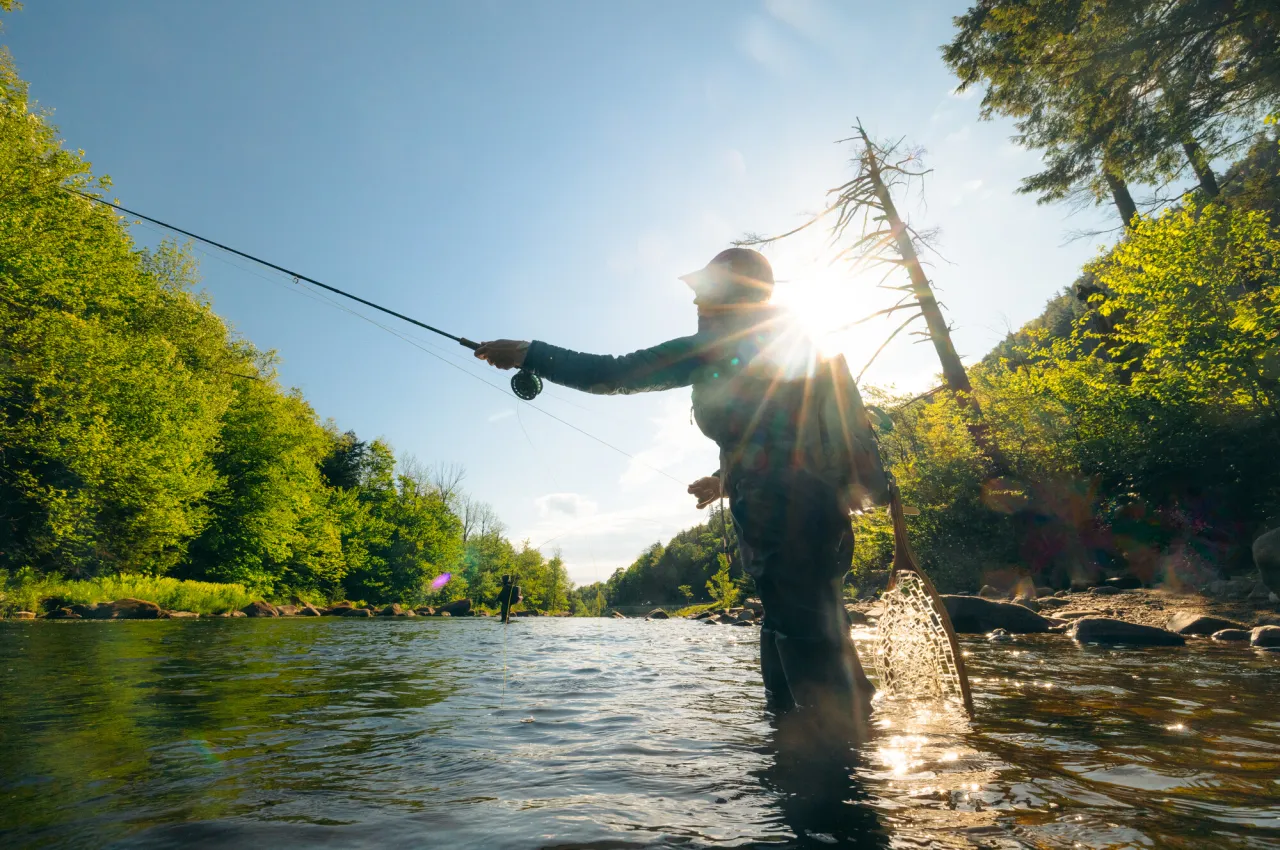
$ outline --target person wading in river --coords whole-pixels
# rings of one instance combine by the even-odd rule
[[[622,394],[692,386],[694,416],[701,431],[720,446],[721,468],[688,486],[700,509],[727,495],[736,530],[743,569],[754,578],[765,610],[761,634],[761,667],[769,703],[813,744],[864,739],[872,692],[851,640],[843,603],[843,581],[851,566],[853,542],[849,510],[886,502],[887,485],[866,413],[843,358],[819,359],[812,344],[770,299],[775,281],[768,261],[757,251],[734,247],[717,254],[706,267],[681,278],[694,292],[698,316],[698,333],[620,357],[579,353],[539,341],[498,340],[480,344],[475,356],[501,369],[523,368],[557,384],[595,394]]]

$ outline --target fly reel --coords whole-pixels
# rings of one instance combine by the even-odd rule
[[[540,376],[530,371],[522,369],[513,376],[510,382],[511,391],[521,400],[530,401],[536,398],[543,390],[543,382]]]

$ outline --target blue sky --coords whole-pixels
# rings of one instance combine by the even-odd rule
[[[243,249],[472,338],[537,338],[583,350],[619,354],[693,331],[691,296],[676,276],[697,267],[743,232],[775,233],[795,225],[847,174],[848,147],[835,144],[858,117],[878,136],[903,136],[929,151],[925,193],[905,204],[915,222],[941,231],[934,275],[963,356],[972,361],[1039,310],[1096,251],[1097,240],[1068,240],[1072,230],[1113,226],[1107,209],[1072,216],[1012,191],[1039,160],[1010,144],[1011,125],[978,122],[977,97],[959,97],[937,51],[966,2],[764,2],[345,2],[95,3],[37,0],[5,18],[3,36],[40,105],[51,109],[69,148],[81,148],[123,204]],[[604,578],[646,546],[700,520],[684,488],[649,467],[686,482],[716,468],[716,450],[689,422],[689,391],[599,399],[552,388],[530,406],[494,389],[506,380],[441,339],[424,341],[443,361],[259,268],[201,253],[205,290],[239,333],[280,354],[283,382],[301,388],[320,415],[426,462],[461,462],[469,491],[493,504],[514,537],[561,550],[576,582]],[[867,280],[825,270],[823,243],[809,241],[770,254],[790,297],[828,319],[856,318],[883,302]],[[868,373],[867,383],[918,392],[933,387],[936,361],[928,348],[901,337]],[[892,328],[886,320],[838,341],[856,371]],[[554,414],[636,456],[629,460],[540,413]],[[155,242],[156,232],[134,228],[140,243]]]

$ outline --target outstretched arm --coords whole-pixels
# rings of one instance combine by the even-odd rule
[[[577,352],[538,341],[529,343],[509,340],[499,340],[482,344],[476,351],[476,356],[501,369],[525,368],[552,382],[593,394],[625,394],[669,389],[691,385],[695,368],[699,365],[698,345],[694,337],[683,337],[623,356],[597,355]]]

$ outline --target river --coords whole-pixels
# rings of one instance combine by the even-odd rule
[[[523,619],[505,629],[492,620],[299,619],[0,623],[0,845],[7,847],[170,846],[580,848],[798,846],[827,847],[1280,848],[1280,654],[1199,641],[1181,649],[1083,648],[1058,635],[1029,637],[1007,645],[966,638],[978,720],[972,724],[906,707],[882,705],[855,771],[822,774],[777,756],[755,661],[759,630],[673,620]]]

